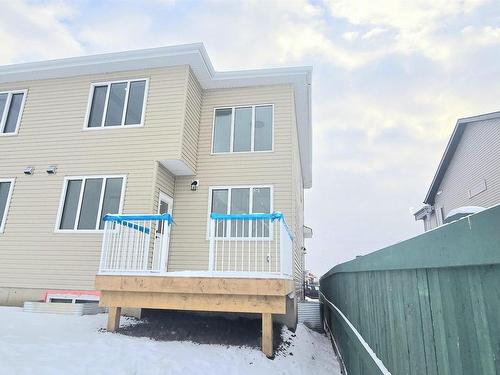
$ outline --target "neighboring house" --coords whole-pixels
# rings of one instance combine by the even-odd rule
[[[121,307],[262,313],[265,353],[270,355],[271,314],[280,315],[287,313],[289,324],[294,325],[297,299],[303,299],[304,229],[303,190],[311,187],[311,67],[305,67],[223,72],[215,72],[203,44],[194,44],[5,66],[0,68],[0,304],[15,304],[38,299],[44,290],[101,290],[101,304],[110,307],[109,330],[116,329]]]
[[[465,215],[474,213],[500,203],[500,112],[459,119],[452,134],[424,202],[424,206],[414,214],[416,220],[423,220],[425,231],[435,228],[443,224],[457,219]]]

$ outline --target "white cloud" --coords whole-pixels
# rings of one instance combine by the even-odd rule
[[[450,19],[468,14],[489,0],[373,0],[369,1],[359,0],[324,0],[333,17],[345,19],[353,25],[358,26],[375,26],[373,30],[375,35],[379,34],[384,30],[393,30],[395,34],[391,46],[386,51],[395,53],[399,52],[407,54],[415,52],[421,52],[431,59],[436,60],[447,61],[460,50],[460,37],[439,35],[439,32]],[[366,37],[373,36],[367,32]]]
[[[442,22],[444,17],[470,12],[475,8],[485,3],[487,0],[377,0],[325,0],[333,16],[347,19],[351,23],[355,25],[375,25],[384,26],[397,29],[406,32],[413,32],[424,29],[434,29]]]
[[[84,50],[63,21],[74,16],[74,11],[70,5],[59,1],[32,4],[25,1],[8,1],[2,3],[0,15],[0,63],[6,64],[14,62],[72,56],[81,54]]]
[[[342,37],[346,40],[350,42],[354,41],[359,35],[359,33],[354,31],[350,31],[342,34]]]
[[[466,41],[470,43],[483,45],[496,44],[500,43],[500,27],[485,26],[481,27],[470,26],[466,26],[462,31]]]
[[[375,38],[383,34],[387,31],[387,29],[378,27],[376,27],[363,34],[362,39],[366,40],[370,39]]]
[[[108,17],[107,13],[96,15],[81,26],[77,32],[78,38],[84,42],[89,53],[99,53],[144,48],[172,44],[177,44],[172,41],[168,42],[162,41],[162,35],[153,31],[152,26],[152,21],[150,16],[146,14],[132,14],[129,12],[121,10],[114,11],[113,17]]]

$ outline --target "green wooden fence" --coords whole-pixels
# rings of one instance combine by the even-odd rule
[[[352,324],[376,355],[393,375],[407,374],[418,375],[430,374],[469,375],[500,375],[500,205],[381,250],[334,267],[320,279],[320,290],[322,294],[324,322],[331,329],[349,375],[364,375],[379,374],[383,372],[342,317],[342,313]]]

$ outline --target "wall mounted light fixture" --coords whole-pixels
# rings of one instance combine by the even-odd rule
[[[47,174],[52,175],[56,173],[57,167],[58,166],[52,165],[46,168],[48,169],[46,170]]]
[[[29,166],[24,169],[24,174],[27,175],[33,175],[34,173],[34,167],[30,166]]]
[[[192,191],[196,191],[199,185],[199,180],[193,180],[190,186]]]

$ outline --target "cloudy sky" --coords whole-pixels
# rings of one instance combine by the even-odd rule
[[[500,110],[500,3],[495,0],[340,0],[226,1],[205,2],[164,0],[138,2],[98,1],[0,1],[0,64],[6,64],[105,52],[203,41],[217,70],[246,69],[292,65],[310,65],[314,66],[313,83],[314,171],[312,189],[306,192],[306,224],[314,228],[314,238],[308,241],[308,267],[320,275],[336,264],[422,232],[422,223],[414,223],[411,210],[420,206],[457,118]]]

